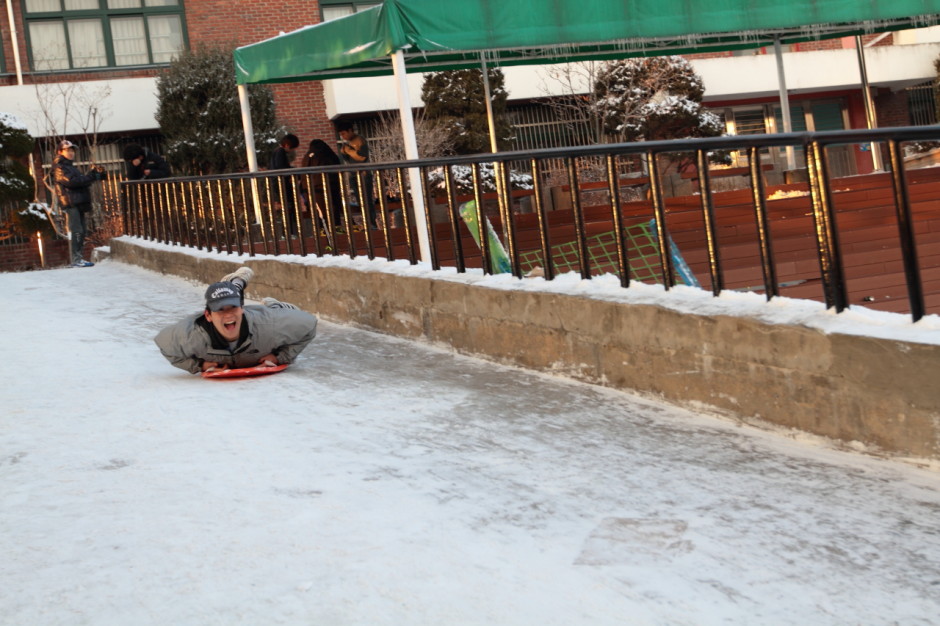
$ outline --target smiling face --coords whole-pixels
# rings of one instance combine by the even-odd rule
[[[206,310],[204,314],[207,320],[212,323],[221,336],[226,340],[230,342],[236,341],[240,335],[240,330],[243,318],[243,311],[242,307],[236,306],[227,306],[217,311],[212,311]]]

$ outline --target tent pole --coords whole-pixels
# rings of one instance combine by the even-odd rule
[[[788,98],[788,94],[781,47],[779,35],[774,35],[774,47],[776,59],[779,90],[779,96],[781,107],[781,114],[783,126],[783,132],[788,133],[792,132],[792,121]],[[787,170],[791,171],[796,169],[794,149],[793,145],[786,145]]]
[[[404,58],[402,50],[397,50],[391,57],[395,77],[406,159],[415,160],[419,158],[416,135],[405,66]],[[409,181],[412,192],[411,196],[414,209],[416,227],[422,261],[430,263],[432,259],[431,255],[425,206],[420,176],[419,168],[408,168]]]
[[[480,54],[485,103],[486,109],[491,152],[496,155],[498,150],[494,117],[492,103],[491,88],[488,76],[488,69],[484,54],[481,52]],[[504,193],[504,177],[501,169],[506,165],[503,163],[493,162],[493,166],[494,180],[497,193],[500,199],[500,205],[511,206],[509,194]],[[508,236],[506,229],[508,225],[504,219],[503,227],[504,237]]]
[[[488,76],[488,68],[483,53],[480,54],[481,61],[482,75],[488,124],[490,144],[491,150],[494,154],[498,152],[495,124],[492,104],[490,83]]]
[[[863,92],[865,106],[867,125],[868,129],[873,129],[877,127],[877,123],[874,106],[871,96],[864,53],[864,49],[861,37],[857,35],[855,39]],[[870,146],[872,156],[874,171],[883,171],[883,168],[879,144],[873,141]]]
[[[255,150],[253,131],[253,127],[250,115],[250,104],[248,94],[247,85],[237,85],[242,118],[242,122],[245,140],[247,156],[247,160],[250,172],[258,172],[257,158]]]
[[[257,158],[255,150],[253,127],[250,115],[250,104],[247,85],[239,84],[237,87],[241,111],[243,128],[245,139],[248,166],[250,172],[258,172]],[[252,199],[254,209],[256,222],[261,224],[261,210],[258,186],[256,177],[251,179]]]

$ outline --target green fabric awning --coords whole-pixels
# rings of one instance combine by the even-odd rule
[[[311,26],[236,49],[234,56],[238,84],[290,82],[392,74],[390,55],[401,49],[408,73],[480,67],[481,57],[502,66],[703,52],[768,45],[776,37],[787,43],[921,27],[940,23],[940,0],[449,0],[386,0],[380,6],[336,20]]]

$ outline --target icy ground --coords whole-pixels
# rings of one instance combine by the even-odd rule
[[[419,344],[322,322],[320,335],[293,367],[278,375],[244,381],[206,381],[169,366],[150,340],[159,328],[200,307],[204,286],[108,260],[93,268],[0,274],[0,326],[4,329],[0,402],[0,624],[6,625],[483,625],[940,624],[940,471],[840,450],[813,439],[757,430],[617,392],[492,364]]]

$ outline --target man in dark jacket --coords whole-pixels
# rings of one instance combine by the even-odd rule
[[[253,274],[250,268],[242,267],[209,287],[206,293],[206,306],[204,311],[189,316],[159,332],[154,340],[164,357],[174,366],[194,374],[219,369],[239,368],[292,363],[303,349],[313,340],[316,334],[317,318],[291,305],[266,297],[261,305],[243,305],[244,291]]]
[[[289,226],[289,232],[293,235],[297,235],[297,218],[292,181],[292,177],[288,175],[269,180],[269,184],[272,185],[272,192],[275,198],[283,198],[283,207],[285,211],[285,217]],[[288,133],[281,138],[279,146],[272,154],[269,161],[269,170],[278,170],[289,169],[294,158],[294,151],[299,145],[299,139],[295,134]],[[279,207],[282,203],[275,199],[275,204]]]
[[[103,168],[97,167],[87,174],[82,173],[74,164],[76,146],[67,140],[61,140],[57,147],[57,154],[52,163],[52,176],[60,209],[66,214],[70,236],[71,267],[90,267],[94,264],[82,258],[86,229],[86,215],[91,209],[91,184],[103,180],[105,176]]]
[[[126,163],[128,180],[157,179],[169,177],[170,173],[170,167],[162,157],[136,144],[130,144],[124,147],[123,156]]]

